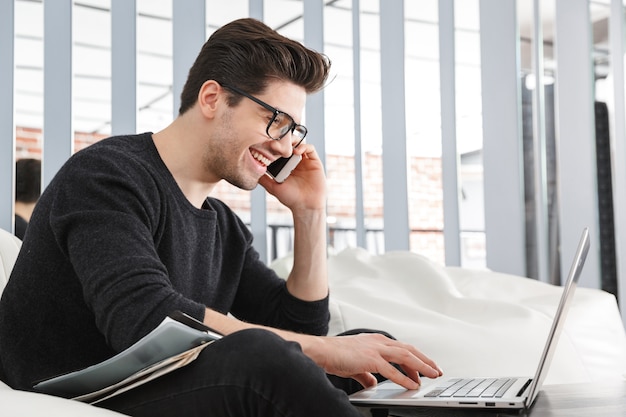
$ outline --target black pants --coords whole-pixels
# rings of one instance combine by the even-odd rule
[[[237,332],[216,342],[204,349],[196,360],[187,366],[113,398],[102,402],[98,406],[133,416],[157,417],[161,416],[246,417],[280,416],[315,417],[362,417],[361,413],[348,402],[347,394],[362,388],[356,381],[327,375],[323,370],[302,352],[299,343],[287,342],[269,331],[253,329]],[[363,332],[359,330],[350,333]]]

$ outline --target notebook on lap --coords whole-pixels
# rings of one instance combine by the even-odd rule
[[[547,375],[558,341],[568,311],[589,249],[589,232],[586,227],[582,233],[562,294],[549,334],[534,377],[483,377],[471,378],[443,377],[436,379],[422,378],[422,386],[417,390],[407,390],[394,383],[387,381],[370,388],[362,390],[350,396],[350,401],[357,406],[410,407],[416,406],[427,407],[477,408],[502,409],[527,409],[532,405]]]

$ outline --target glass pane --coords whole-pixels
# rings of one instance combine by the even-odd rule
[[[438,1],[431,0],[419,3],[419,8],[415,2],[405,2],[405,70],[407,147],[409,170],[409,214],[411,231],[410,240],[410,249],[440,263],[444,261],[443,232],[443,201],[441,175],[441,136],[441,112],[439,50]]]
[[[171,92],[173,75],[172,68],[172,0],[137,0],[137,101],[138,105],[137,132],[159,131],[172,121],[173,113],[173,97]]]
[[[360,25],[361,64],[360,68],[361,78],[360,88],[361,106],[361,132],[364,216],[367,249],[373,253],[384,253],[383,216],[382,131],[381,92],[380,24],[379,13],[379,2],[361,2]]]
[[[111,134],[111,31],[110,0],[90,0],[92,1],[73,5],[73,48],[72,55],[74,76],[72,89],[73,97],[72,111],[75,136],[74,153]]]
[[[526,270],[529,277],[538,279],[545,273],[549,272],[558,274],[558,260],[552,256],[551,265],[541,266],[540,251],[544,248],[549,253],[558,253],[557,213],[558,209],[556,174],[554,83],[557,72],[554,55],[554,27],[552,22],[555,11],[555,2],[551,0],[540,2],[541,27],[543,39],[539,40],[535,39],[534,4],[533,0],[523,0],[518,3],[518,17],[520,25],[522,120],[526,214]],[[537,89],[536,67],[538,63],[536,57],[537,40],[542,50],[540,57],[543,65],[543,88],[540,95]],[[547,242],[540,242],[541,237],[537,232],[540,223],[548,225]]]
[[[41,158],[42,150],[43,102],[43,3],[24,1],[15,1],[15,43],[14,47],[15,59],[14,95],[16,135],[16,159],[29,158]]]
[[[325,132],[326,154],[326,172],[328,184],[328,213],[329,245],[337,251],[349,247],[356,247],[356,192],[355,169],[355,115],[353,78],[353,44],[352,5],[350,1],[345,1],[340,4],[327,5],[324,9],[324,53],[329,56],[332,62],[330,81],[325,91]]]

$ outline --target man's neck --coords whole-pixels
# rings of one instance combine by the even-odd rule
[[[196,150],[192,148],[193,140],[189,135],[193,135],[193,130],[187,130],[185,127],[185,121],[180,117],[163,130],[153,135],[153,140],[156,148],[161,158],[174,178],[183,193],[194,206],[200,208],[207,197],[212,191],[216,184],[203,181],[199,176],[201,157]]]

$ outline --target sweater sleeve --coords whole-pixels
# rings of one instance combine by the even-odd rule
[[[248,237],[248,246],[244,256],[242,273],[235,299],[232,308],[231,313],[242,320],[301,333],[320,335],[327,335],[330,317],[328,297],[317,301],[305,301],[292,296],[287,289],[285,280],[281,278],[271,269],[261,261],[258,253],[252,245],[252,237],[245,225],[241,224],[244,232]]]
[[[84,302],[94,314],[96,326],[114,350],[119,351],[129,346],[157,325],[165,315],[177,309],[199,317],[204,313],[204,306],[184,297],[172,288],[167,269],[160,260],[154,244],[154,236],[159,233],[159,217],[163,215],[158,184],[141,164],[133,164],[125,154],[103,154],[95,149],[84,153],[67,164],[62,179],[62,186],[56,187],[49,218],[52,230],[61,250],[69,260],[82,287]]]

